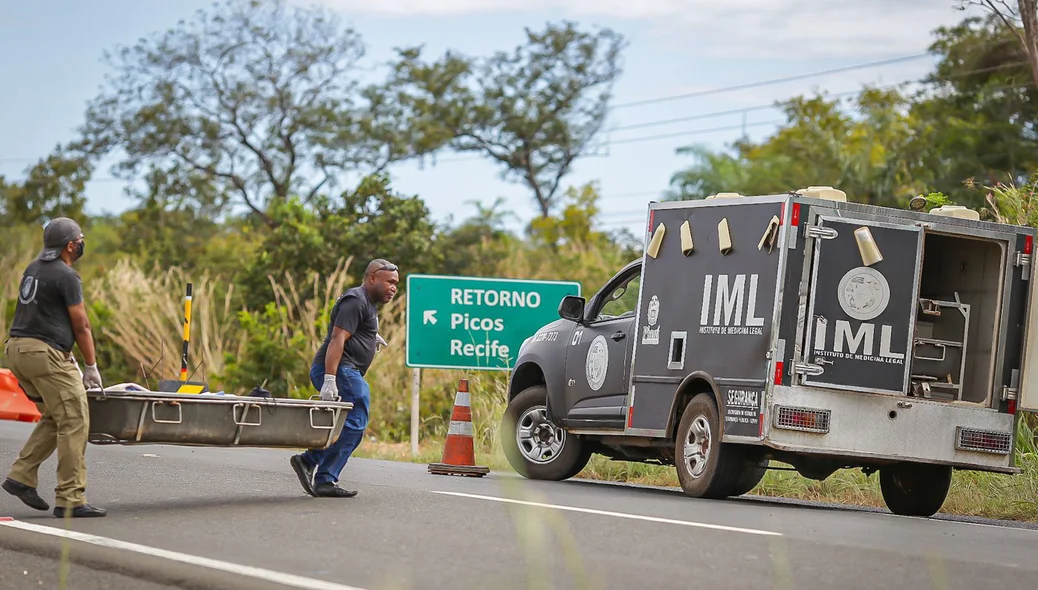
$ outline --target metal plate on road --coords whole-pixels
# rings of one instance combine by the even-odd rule
[[[406,363],[408,367],[475,370],[510,370],[523,341],[544,325],[558,319],[558,305],[566,295],[580,295],[580,284],[576,282],[428,275],[409,275],[407,281],[406,310]]]

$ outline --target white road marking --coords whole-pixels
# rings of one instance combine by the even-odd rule
[[[289,586],[311,590],[365,590],[359,588],[331,582],[202,557],[147,546],[94,535],[17,521],[0,521],[0,526],[28,531],[72,540],[113,549],[128,551],[222,571],[242,576],[250,577]]]
[[[439,491],[433,491],[433,493],[445,495],[478,499],[531,506],[565,511],[569,511],[636,520],[727,531],[766,536],[784,536],[780,533],[762,530],[734,527],[689,521],[614,512],[568,506],[564,506],[505,498],[453,492]]]

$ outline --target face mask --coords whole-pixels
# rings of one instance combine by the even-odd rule
[[[76,249],[75,254],[75,258],[76,260],[80,259],[83,255],[85,250],[85,242],[79,242]]]

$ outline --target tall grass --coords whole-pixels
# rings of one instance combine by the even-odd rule
[[[233,285],[225,289],[225,295],[219,296],[220,284],[207,275],[190,279],[178,268],[159,273],[146,273],[132,262],[123,260],[85,287],[89,303],[101,320],[95,328],[95,341],[109,341],[105,345],[116,348],[126,359],[129,365],[140,370],[134,377],[139,380],[147,379],[153,387],[160,378],[176,378],[180,370],[185,308],[184,304],[185,288],[189,281],[193,285],[190,331],[190,355],[189,372],[195,380],[224,370],[224,356],[241,351],[242,338],[237,325],[236,310],[232,308]]]

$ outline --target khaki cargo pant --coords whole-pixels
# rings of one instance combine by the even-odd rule
[[[22,449],[9,474],[9,478],[34,488],[38,486],[38,470],[41,464],[57,450],[58,457],[55,505],[63,507],[74,507],[87,503],[84,495],[86,483],[85,455],[89,425],[88,401],[80,372],[71,357],[38,340],[29,338],[11,338],[5,348],[5,355],[10,369],[40,411],[41,418]]]

